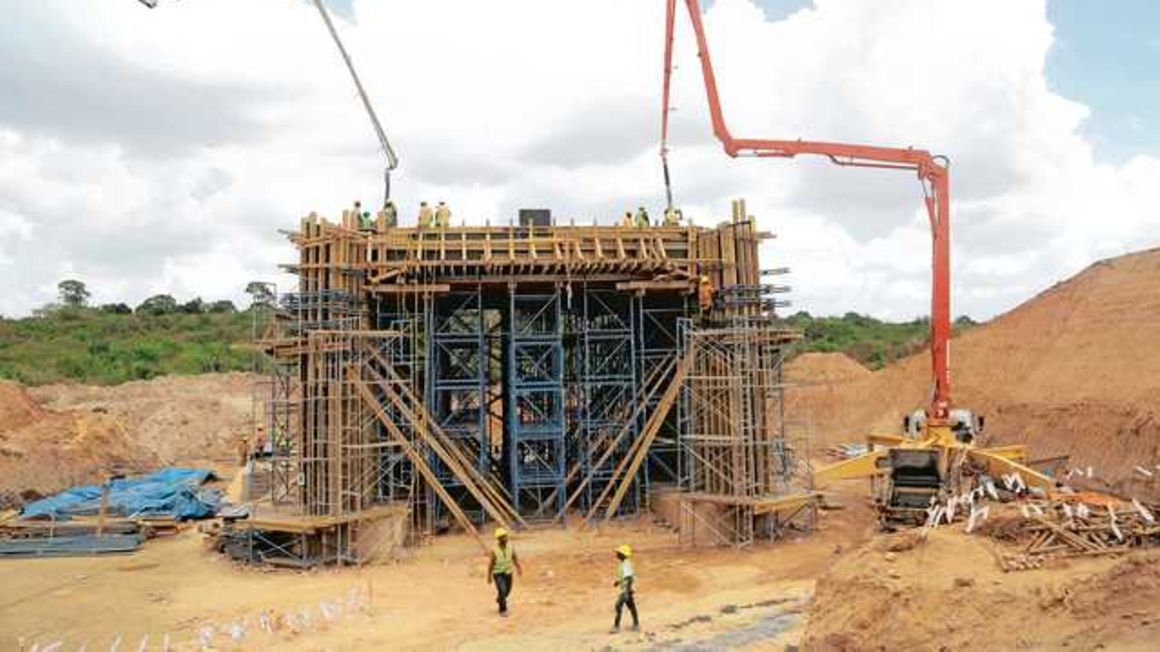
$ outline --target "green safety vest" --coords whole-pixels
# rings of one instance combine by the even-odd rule
[[[622,584],[626,578],[630,578],[634,577],[634,571],[630,561],[626,559],[620,562],[617,567],[617,581]]]
[[[492,571],[492,575],[503,574],[512,574],[514,562],[514,548],[510,543],[505,547],[496,546],[493,551],[495,559]]]

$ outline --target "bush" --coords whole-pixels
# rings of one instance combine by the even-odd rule
[[[209,371],[239,371],[251,368],[251,358],[247,348],[251,337],[249,316],[244,313],[228,312],[193,314],[152,314],[155,308],[165,309],[166,301],[153,303],[137,314],[103,306],[99,309],[58,307],[31,318],[0,320],[0,378],[9,378],[31,385],[67,381],[112,384],[166,374],[194,374]]]

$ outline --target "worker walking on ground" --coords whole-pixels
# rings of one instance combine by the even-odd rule
[[[638,209],[636,216],[636,223],[638,227],[648,227],[650,224],[649,217],[645,207],[641,206]]]
[[[417,223],[418,227],[423,229],[433,227],[434,213],[425,201],[421,202]]]
[[[487,580],[490,585],[494,581],[497,593],[498,614],[505,618],[508,614],[507,599],[511,592],[513,583],[513,570],[522,576],[522,568],[513,546],[509,543],[508,531],[502,527],[496,529],[494,533],[497,543],[491,554],[487,575]]]
[[[619,631],[623,608],[627,606],[632,616],[633,622],[632,631],[639,631],[639,620],[634,598],[635,573],[631,562],[632,550],[630,546],[626,544],[618,547],[615,552],[618,562],[614,586],[620,589],[615,605],[615,621],[610,633],[615,633]]]
[[[451,211],[445,202],[441,201],[440,200],[435,211],[435,226],[442,229],[450,226],[451,218]]]

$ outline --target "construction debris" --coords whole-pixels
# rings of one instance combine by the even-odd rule
[[[978,531],[1011,547],[1014,551],[1002,553],[1001,564],[1006,571],[1041,567],[1044,559],[1064,557],[1093,556],[1123,553],[1133,548],[1160,545],[1160,527],[1152,515],[1160,505],[1145,505],[1136,500],[1129,501],[1107,500],[1091,504],[1079,502],[1070,497],[1063,500],[1052,500],[1021,504],[1018,512],[990,519]]]

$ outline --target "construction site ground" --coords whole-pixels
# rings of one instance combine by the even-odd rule
[[[915,533],[877,534],[862,482],[843,484],[830,499],[843,507],[825,511],[816,534],[746,550],[678,548],[672,531],[642,519],[589,531],[548,527],[523,533],[514,540],[526,570],[516,581],[511,618],[497,617],[492,588],[485,583],[485,561],[474,541],[463,534],[438,537],[392,564],[306,572],[244,568],[207,549],[195,527],[151,543],[133,556],[14,560],[0,564],[0,617],[6,648],[60,640],[99,647],[119,638],[134,648],[145,634],[156,646],[167,636],[176,649],[198,649],[199,630],[212,626],[218,649],[674,649],[925,649],[1095,649],[1151,649],[1160,626],[1160,552],[1138,552],[1115,558],[1062,560],[1044,569],[1007,573],[999,569],[996,542],[957,526],[936,530],[925,541]],[[612,547],[626,541],[635,544],[642,631],[609,634],[614,597]],[[258,615],[296,613],[313,612],[312,624],[262,630]],[[356,592],[364,599],[359,609],[329,621],[321,617],[320,602],[339,602]],[[236,643],[226,633],[235,622],[245,628],[245,637]]]

